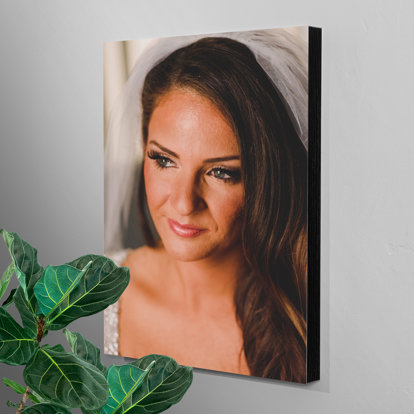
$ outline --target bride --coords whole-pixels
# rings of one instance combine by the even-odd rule
[[[306,379],[306,363],[307,194],[306,109],[306,72],[299,61],[301,50],[288,35],[274,36],[259,32],[251,34],[247,43],[227,37],[205,37],[155,59],[156,63],[145,75],[141,91],[138,80],[144,74],[133,73],[126,87],[130,103],[142,98],[134,122],[140,121],[143,152],[142,168],[130,167],[126,182],[120,177],[113,159],[114,133],[110,130],[106,159],[106,199],[114,197],[135,201],[135,194],[139,191],[139,219],[146,242],[145,246],[128,249],[119,260],[130,268],[131,282],[117,305],[106,313],[106,351],[129,357],[139,357],[152,353],[169,355],[181,364],[222,371],[302,382]],[[106,211],[106,252],[122,247],[122,233],[111,227],[116,210]],[[253,51],[255,47],[277,54],[261,66]],[[118,118],[123,129],[127,121],[124,114]],[[129,118],[134,118],[134,109],[127,107]],[[133,210],[120,212],[129,217]],[[272,79],[263,67],[273,74]]]

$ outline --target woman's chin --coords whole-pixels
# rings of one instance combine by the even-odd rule
[[[207,237],[210,235],[202,234],[193,238],[182,238],[175,235],[172,236],[169,234],[160,238],[167,254],[174,260],[185,262],[193,262],[208,259],[214,259],[221,260],[224,254],[227,257],[232,250],[236,249],[241,252],[240,235],[233,237],[231,241],[221,238]]]
[[[169,246],[164,244],[165,249],[168,255],[175,260],[185,262],[190,262],[197,261],[208,258],[212,254],[208,249],[203,249],[191,248],[187,246],[181,247],[176,245],[174,246]]]
[[[209,257],[213,255],[215,250],[214,246],[210,245],[207,240],[186,239],[182,239],[176,236],[172,238],[162,238],[162,242],[166,252],[171,258],[178,261],[189,262],[201,260]]]

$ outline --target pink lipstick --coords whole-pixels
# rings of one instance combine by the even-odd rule
[[[168,223],[172,231],[176,234],[181,237],[188,238],[195,237],[206,230],[205,228],[197,227],[199,226],[189,225],[184,225],[177,222],[171,219],[168,219]]]

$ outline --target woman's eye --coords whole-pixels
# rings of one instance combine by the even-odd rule
[[[150,159],[154,160],[157,166],[161,168],[169,168],[174,166],[174,162],[170,159],[159,153],[149,152],[147,154]]]
[[[163,168],[167,168],[173,166],[173,162],[169,159],[161,156],[156,161],[159,166]]]
[[[236,182],[240,180],[240,172],[236,170],[232,170],[223,168],[214,168],[207,174],[225,182]]]

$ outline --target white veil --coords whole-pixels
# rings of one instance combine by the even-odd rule
[[[141,233],[138,222],[138,190],[139,168],[142,161],[141,132],[141,93],[145,76],[152,67],[173,51],[204,37],[218,36],[231,38],[247,45],[254,53],[258,61],[273,81],[287,103],[289,112],[298,134],[306,148],[308,139],[308,51],[306,42],[300,37],[291,35],[286,29],[227,33],[167,38],[157,40],[143,53],[135,65],[126,83],[120,98],[111,114],[105,146],[105,195],[105,254],[139,246],[143,244]]]

